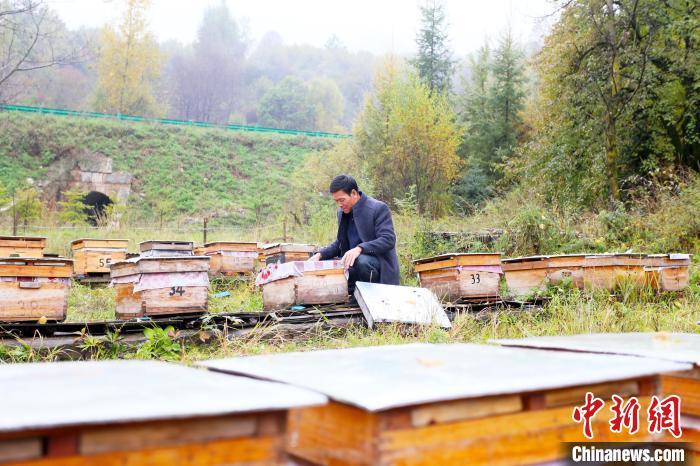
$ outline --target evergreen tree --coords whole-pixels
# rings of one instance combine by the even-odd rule
[[[428,0],[420,7],[421,15],[421,27],[416,38],[418,49],[418,56],[411,62],[416,68],[420,77],[428,87],[431,93],[436,92],[442,93],[451,91],[451,81],[454,65],[448,43],[446,16],[444,5],[438,0]]]
[[[490,97],[493,114],[493,145],[491,150],[490,171],[498,178],[498,164],[502,163],[512,156],[516,145],[518,128],[521,124],[520,112],[523,108],[525,95],[523,87],[524,83],[524,76],[523,53],[513,40],[510,30],[508,30],[501,40],[499,46],[494,53],[492,69],[493,81],[490,92]]]

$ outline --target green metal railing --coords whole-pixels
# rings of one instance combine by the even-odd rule
[[[210,123],[198,121],[154,118],[149,118],[136,116],[117,114],[108,114],[104,113],[51,108],[4,104],[0,104],[0,110],[54,115],[63,116],[72,116],[90,118],[112,119],[128,121],[156,123],[170,125],[190,126],[210,128],[216,128],[237,131],[241,131],[263,133],[269,133],[315,137],[338,138],[350,138],[351,135],[345,134],[315,131],[294,130],[244,125],[227,125]]]

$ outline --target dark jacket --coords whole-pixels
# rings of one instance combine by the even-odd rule
[[[358,246],[362,248],[362,254],[374,255],[380,260],[380,283],[398,285],[400,280],[399,266],[396,248],[396,235],[394,229],[390,210],[386,204],[361,193],[361,198],[353,207],[352,212],[357,230],[362,241]],[[339,226],[337,238],[332,244],[320,250],[321,259],[325,260],[337,257],[341,257],[348,251],[347,237],[346,232],[348,219],[339,208],[338,213],[338,222]]]

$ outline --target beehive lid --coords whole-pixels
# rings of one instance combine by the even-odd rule
[[[71,242],[71,246],[72,250],[76,250],[84,248],[114,249],[119,250],[124,250],[128,249],[129,241],[128,239],[106,239],[84,238],[78,239]]]
[[[401,323],[427,325],[435,324],[443,328],[451,328],[451,323],[438,299],[431,290],[423,288],[389,285],[375,283],[357,282],[354,295],[370,328],[376,323]]]
[[[554,336],[532,337],[520,339],[509,339],[493,340],[493,342],[504,346],[560,350],[625,355],[653,358],[700,365],[700,334],[653,332],[651,333],[609,333],[583,334],[567,336]]]
[[[516,263],[529,262],[538,262],[547,260],[551,256],[541,255],[536,256],[530,256],[511,258],[506,259],[502,259],[502,262],[510,264]]]
[[[271,244],[266,244],[261,247],[262,252],[266,255],[270,255],[283,252],[313,253],[316,249],[316,246],[308,244],[282,243],[275,243]]]
[[[439,255],[420,259],[413,261],[415,271],[418,272],[443,268],[462,266],[501,266],[501,253],[447,253]]]
[[[47,237],[23,236],[0,236],[0,246],[11,247],[34,247],[41,248],[45,247]]]
[[[219,371],[288,383],[324,394],[337,401],[372,411],[436,402],[582,386],[654,375],[659,373],[690,369],[691,365],[667,361],[642,359],[628,356],[569,353],[469,344],[436,345],[430,344],[411,344],[406,345],[371,347],[290,353],[203,361],[200,365]]]
[[[223,251],[257,252],[258,248],[258,244],[255,242],[236,242],[219,241],[215,242],[210,242],[205,244],[202,248],[204,253],[211,253]]]
[[[139,251],[144,252],[153,250],[166,251],[192,251],[194,247],[194,243],[191,241],[160,240],[159,240],[150,240],[139,243]]]
[[[56,257],[28,258],[8,257],[0,258],[0,276],[5,277],[42,277],[65,278],[70,278],[72,274],[73,264],[73,260],[69,259]]]
[[[289,408],[323,404],[325,397],[313,392],[289,386],[240,377],[232,377],[169,363],[150,361],[120,361],[62,362],[0,365],[0,384],[3,388],[3,413],[0,417],[0,432],[67,427],[71,426],[163,420],[253,412],[285,410]],[[47,402],[47,394],[56,394]]]

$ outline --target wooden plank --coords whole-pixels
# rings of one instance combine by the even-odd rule
[[[0,440],[0,463],[33,459],[41,457],[43,454],[43,443],[42,438],[36,437],[32,437],[28,438],[23,438]]]
[[[0,282],[0,321],[32,321],[44,317],[50,320],[61,321],[65,319],[67,309],[68,285],[60,283],[30,283],[39,286],[38,288],[26,288],[21,286],[24,282]]]
[[[38,237],[16,236],[0,236],[0,249],[5,248],[16,248],[39,249],[43,250],[45,248],[47,239],[46,237]]]
[[[523,405],[522,398],[518,395],[510,395],[512,396],[492,397],[479,399],[459,400],[420,406],[410,410],[411,423],[413,427],[422,427],[435,424],[439,424],[502,414],[518,412],[523,410]]]
[[[77,455],[59,458],[49,458],[9,463],[12,466],[114,466],[135,465],[164,466],[176,465],[183,466],[197,466],[220,465],[224,464],[249,466],[280,465],[283,457],[282,452],[283,440],[278,437],[269,437],[230,439],[207,442],[201,442],[173,447],[152,448],[134,451],[115,452],[92,455]]]
[[[296,285],[296,304],[301,305],[326,304],[345,303],[348,299],[348,285],[342,270],[336,269],[322,274],[306,273],[301,277],[295,277]]]
[[[83,431],[80,436],[80,454],[87,455],[120,451],[140,450],[146,448],[173,446],[200,442],[256,436],[258,428],[258,417],[254,415],[234,416],[182,420],[178,421],[156,422],[110,426]]]
[[[214,275],[225,274],[247,273],[251,274],[255,271],[256,257],[241,255],[243,256],[235,256],[236,252],[241,252],[244,254],[250,254],[250,252],[242,251],[234,251],[227,254],[215,253],[209,253],[207,254],[210,259],[210,274]]]
[[[508,291],[512,296],[525,296],[533,293],[546,287],[548,271],[546,267],[536,268],[507,270],[504,266],[505,277]]]
[[[44,252],[44,248],[20,247],[0,247],[0,257],[16,257],[39,258],[43,257]]]
[[[113,284],[116,292],[116,317],[119,319],[123,319],[127,320],[136,317],[140,317],[144,315],[141,307],[141,299],[139,295],[133,292],[134,284],[132,283]]]

